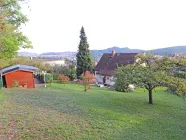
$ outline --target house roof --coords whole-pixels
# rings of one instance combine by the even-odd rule
[[[8,73],[13,71],[20,70],[32,72],[39,70],[37,67],[29,66],[25,65],[21,65],[17,64],[19,65],[14,65],[0,70],[0,74],[4,75]]]
[[[104,53],[97,65],[95,69],[97,72],[97,73],[105,75],[112,75],[116,68],[119,66],[130,64],[133,64],[135,60],[135,55],[137,55],[137,53],[115,53],[112,57],[112,53]]]

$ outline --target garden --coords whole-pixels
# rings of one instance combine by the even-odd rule
[[[125,92],[127,93],[113,91],[106,88],[101,88],[94,86],[85,93],[83,85],[75,84],[67,84],[65,85],[56,83],[52,83],[52,87],[31,89],[18,89],[20,88],[6,89],[2,90],[0,96],[0,139],[76,139],[101,139],[131,139],[168,140],[172,139],[177,140],[185,139],[186,135],[186,109],[186,103],[184,99],[165,91],[167,89],[159,87],[153,93],[153,97],[155,101],[153,105],[148,104],[147,99],[148,92],[143,89],[138,89],[133,92]]]

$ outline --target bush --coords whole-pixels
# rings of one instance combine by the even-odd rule
[[[53,80],[58,80],[58,78],[59,74],[53,74]]]
[[[70,65],[68,70],[67,71],[66,76],[68,76],[72,82],[76,77],[76,72],[75,65]]]
[[[59,82],[65,85],[68,81],[69,83],[70,78],[68,76],[60,75],[58,77]]]
[[[45,82],[47,83],[51,83],[53,80],[53,75],[48,73],[46,74],[45,75]]]
[[[134,79],[133,76],[134,76],[134,72],[131,67],[120,67],[115,71],[114,76],[115,80],[115,84],[114,87],[116,91],[127,92],[132,91],[130,90],[134,90],[134,87],[130,85],[135,82],[132,80]]]
[[[80,77],[83,81],[84,87],[84,91],[88,91],[86,90],[90,89],[90,85],[96,84],[95,83],[95,78],[94,74],[93,74],[89,71],[84,72],[86,73],[82,73]]]
[[[48,73],[46,73],[44,78],[44,74],[39,74],[38,76],[38,80],[44,83],[44,82],[49,83],[51,83],[53,80],[53,75]]]

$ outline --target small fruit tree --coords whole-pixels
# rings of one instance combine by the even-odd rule
[[[95,77],[93,73],[92,75],[90,71],[86,71],[86,72],[81,74],[81,79],[83,80],[84,90],[84,91],[88,91],[86,90],[90,89],[90,85],[94,83]]]
[[[58,78],[59,82],[65,85],[68,81],[69,83],[70,78],[67,76],[63,75],[59,75]]]

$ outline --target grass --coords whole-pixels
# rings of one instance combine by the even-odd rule
[[[186,138],[186,101],[181,98],[169,93],[165,92],[163,88],[159,88],[153,95],[154,105],[148,105],[148,93],[142,89],[138,89],[137,91],[129,93],[124,93],[112,91],[105,88],[92,87],[90,91],[84,92],[82,86],[70,84],[65,86],[58,84],[53,84],[52,87],[29,90],[19,89],[7,89],[2,92],[6,93],[2,95],[3,101],[0,94],[0,139],[68,139],[72,140],[85,139],[100,140],[105,139],[138,140],[181,140]]]

